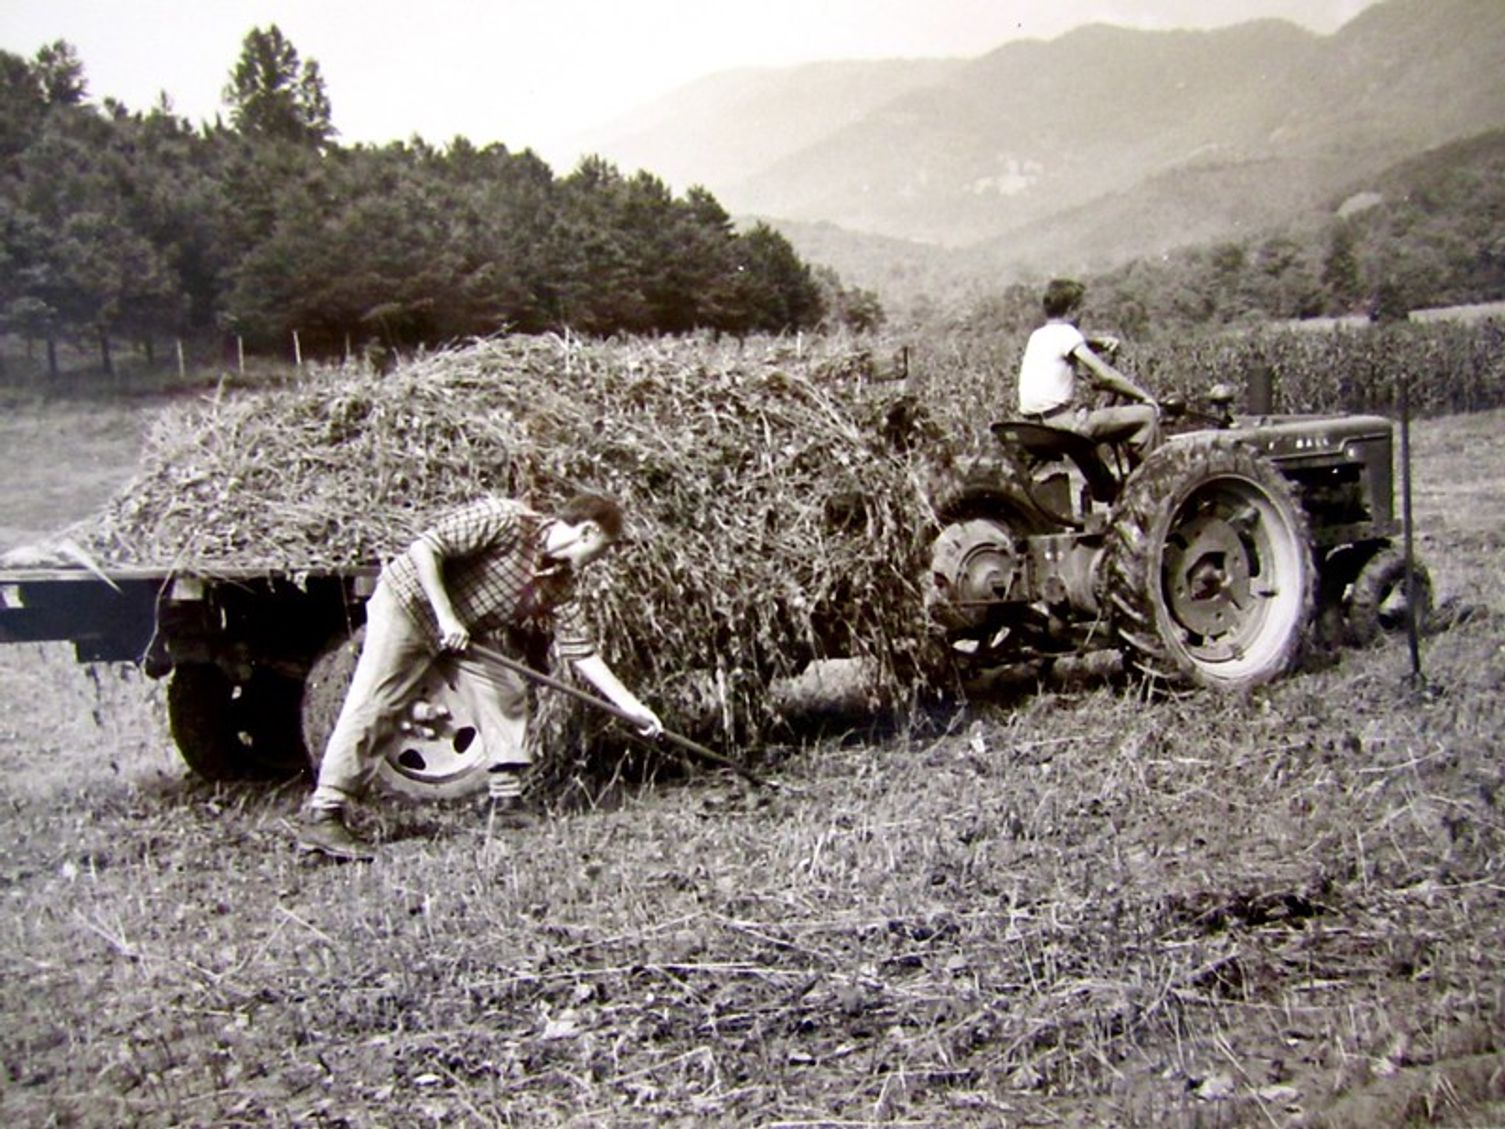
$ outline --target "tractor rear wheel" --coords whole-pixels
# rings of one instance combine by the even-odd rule
[[[1152,454],[1130,479],[1114,511],[1103,576],[1106,596],[1128,663],[1159,680],[1238,690],[1267,682],[1290,670],[1300,657],[1315,604],[1316,570],[1305,513],[1281,473],[1253,450],[1236,443],[1194,440],[1167,444]]]

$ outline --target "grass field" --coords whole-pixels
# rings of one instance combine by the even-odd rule
[[[1424,422],[1414,428],[1417,534],[1439,594],[1474,612],[1422,643],[1423,682],[1414,682],[1404,641],[1347,652],[1249,697],[1144,700],[1126,687],[1049,685],[875,742],[837,741],[760,752],[783,788],[764,792],[715,774],[614,791],[525,832],[492,832],[467,808],[374,803],[359,814],[383,852],[367,867],[306,866],[290,850],[290,823],[303,789],[210,787],[186,777],[162,733],[158,688],[129,670],[77,668],[63,646],[0,647],[0,746],[12,767],[1,784],[0,1121],[8,1125],[1317,1125],[1505,1123],[1505,953],[1505,778],[1497,748],[1505,720],[1505,413]],[[28,529],[89,510],[88,484],[115,473],[94,466],[65,505],[73,460],[49,439],[71,423],[10,417],[3,451],[61,493],[44,512],[12,488],[0,503],[0,529]],[[122,419],[112,442],[129,451],[133,425]]]
[[[34,400],[0,404],[0,445],[6,478],[0,509],[0,552],[34,541],[98,510],[129,476],[138,456],[144,433],[143,412],[157,401],[64,401],[44,406]]]

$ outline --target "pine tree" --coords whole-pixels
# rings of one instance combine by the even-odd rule
[[[1349,313],[1360,296],[1360,283],[1355,234],[1349,223],[1340,220],[1333,226],[1322,268],[1321,281],[1329,296],[1330,305],[1334,313]]]
[[[337,133],[332,124],[331,109],[317,61],[302,62],[296,49],[274,23],[265,30],[254,28],[243,41],[242,54],[223,93],[234,127],[244,135],[322,146]]]
[[[87,88],[83,65],[74,46],[65,40],[60,39],[37,52],[34,68],[46,104],[57,106],[79,106],[86,100]]]

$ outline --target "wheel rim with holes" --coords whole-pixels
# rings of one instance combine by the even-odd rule
[[[1104,581],[1124,647],[1138,669],[1166,680],[1232,688],[1261,684],[1289,670],[1299,656],[1314,606],[1315,572],[1305,514],[1279,471],[1255,453],[1236,444],[1179,443],[1160,448],[1129,481],[1114,515]]]
[[[447,799],[475,794],[485,789],[487,761],[482,740],[459,694],[445,679],[440,667],[429,671],[401,717],[399,726],[383,743],[374,772],[373,783],[385,792],[420,800]],[[334,640],[315,661],[307,677],[303,694],[302,731],[316,772],[344,699],[360,653],[363,631]]]

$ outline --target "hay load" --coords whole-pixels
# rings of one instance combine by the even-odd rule
[[[768,721],[765,691],[773,680],[796,674],[812,659],[855,655],[870,659],[884,693],[910,688],[923,640],[923,606],[917,583],[928,523],[926,492],[916,460],[878,426],[883,405],[863,401],[843,377],[853,358],[832,353],[798,358],[786,342],[743,347],[688,340],[595,344],[549,338],[504,338],[419,359],[386,376],[350,369],[319,371],[295,384],[170,409],[149,434],[139,473],[86,534],[94,550],[109,560],[200,570],[251,565],[281,572],[376,562],[391,556],[442,510],[487,491],[518,497],[546,511],[582,488],[613,494],[627,506],[629,543],[587,576],[595,617],[612,664],[665,710],[667,721],[689,727],[713,700],[717,725],[729,736],[759,732]]]

